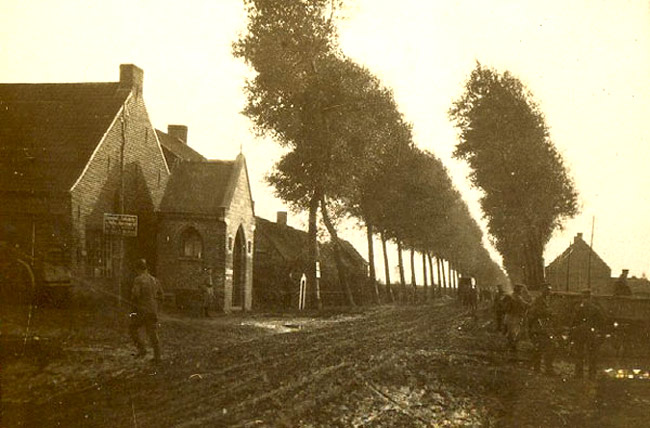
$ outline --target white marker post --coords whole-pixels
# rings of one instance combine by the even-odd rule
[[[303,273],[300,279],[299,298],[299,310],[303,310],[305,309],[306,299],[306,288],[307,278],[305,274]]]

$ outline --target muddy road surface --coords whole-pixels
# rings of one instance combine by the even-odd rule
[[[441,299],[432,304],[406,307],[390,306],[315,314],[249,314],[200,319],[172,313],[162,315],[160,333],[163,344],[163,362],[156,367],[145,359],[135,359],[126,332],[126,315],[120,311],[94,308],[38,309],[30,316],[27,310],[3,310],[2,427],[45,427],[386,427],[485,426],[504,427],[647,426],[650,416],[650,381],[613,379],[602,374],[597,380],[573,380],[567,361],[556,362],[557,376],[551,377],[531,371],[526,343],[516,355],[505,351],[504,339],[492,330],[487,308],[474,320],[451,299]]]

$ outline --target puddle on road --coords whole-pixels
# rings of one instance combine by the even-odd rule
[[[650,380],[650,371],[637,368],[608,368],[604,370],[604,374],[610,378],[615,379],[625,379],[646,380]]]
[[[310,319],[306,318],[300,319],[290,319],[261,321],[244,321],[239,324],[243,326],[250,326],[265,329],[277,333],[288,333],[297,332],[307,328],[314,329],[338,323],[351,321],[360,317],[358,316],[340,315],[331,318],[323,319]]]
[[[293,323],[279,322],[251,322],[242,322],[241,325],[247,326],[251,326],[264,329],[270,330],[276,333],[289,333],[299,331],[303,328],[301,325]]]

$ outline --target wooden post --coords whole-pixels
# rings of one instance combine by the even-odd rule
[[[125,214],[125,179],[124,181],[125,161],[126,131],[127,127],[127,101],[123,104],[120,118],[121,126],[120,160],[119,191],[119,199],[118,214]],[[116,275],[118,283],[118,306],[121,308],[123,304],[124,292],[124,262],[125,254],[124,237],[121,233],[118,238],[119,240],[119,249],[118,270],[118,274]]]
[[[591,284],[591,262],[593,250],[594,227],[595,223],[595,217],[596,216],[592,217],[592,226],[590,242],[590,250],[588,256],[588,267],[587,278],[588,288],[591,292],[592,287]]]
[[[567,260],[566,277],[565,291],[569,291],[569,281],[570,275],[569,277],[570,267],[571,255],[573,251],[569,245],[569,251],[567,256]]]

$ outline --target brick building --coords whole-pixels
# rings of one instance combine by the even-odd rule
[[[103,235],[104,214],[122,212],[138,216],[138,236],[124,239],[124,261],[142,256],[155,261],[155,210],[161,201],[170,173],[155,132],[149,120],[143,97],[143,71],[135,65],[120,65],[120,82],[45,84],[0,84],[0,239],[28,254],[67,265],[76,280],[114,277],[122,256],[119,237]]]
[[[553,289],[561,291],[571,291],[578,292],[588,288],[590,279],[592,292],[595,294],[612,294],[612,286],[611,269],[583,239],[582,233],[578,233],[575,237],[573,243],[560,255],[546,267],[546,279],[552,285]]]
[[[159,212],[157,251],[157,273],[167,289],[176,293],[177,301],[182,304],[197,295],[199,283],[212,281],[215,286],[219,306],[226,312],[234,310],[250,310],[252,303],[253,273],[253,247],[255,228],[254,210],[245,158],[241,154],[233,161],[180,161],[174,167]]]
[[[119,82],[47,84],[0,84],[0,241],[15,251],[45,260],[68,271],[76,285],[102,284],[118,286],[120,276],[128,284],[133,260],[145,257],[167,291],[197,290],[208,274],[215,283],[223,310],[250,309],[252,298],[252,255],[255,224],[247,169],[243,154],[233,161],[209,161],[187,145],[187,126],[169,124],[167,133],[154,129],[149,119],[143,97],[143,71],[134,65],[120,65]],[[106,214],[127,214],[137,217],[137,236],[118,237],[104,229]]]
[[[254,256],[254,295],[253,306],[257,309],[280,309],[297,308],[299,280],[302,274],[306,272],[309,266],[308,255],[308,234],[287,225],[287,212],[278,212],[276,223],[259,217],[256,220],[255,249]]]

